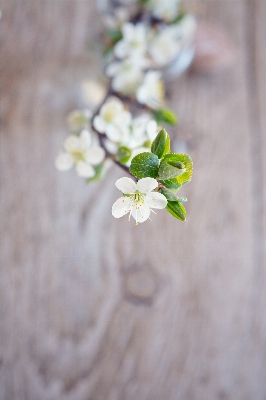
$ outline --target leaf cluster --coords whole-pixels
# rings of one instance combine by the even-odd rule
[[[166,209],[172,215],[176,218],[185,221],[186,217],[186,208],[180,203],[186,201],[186,198],[178,198],[176,195],[177,191],[185,184],[191,180],[193,171],[193,166],[192,159],[186,154],[170,153],[170,138],[166,131],[162,128],[151,145],[151,152],[144,152],[139,154],[132,159],[130,167],[130,171],[136,178],[141,179],[147,177],[151,177],[157,179],[159,186],[159,190],[166,198],[168,202]]]

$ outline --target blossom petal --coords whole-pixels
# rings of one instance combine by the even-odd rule
[[[92,133],[85,129],[80,133],[80,144],[83,149],[85,149],[91,146],[92,144]]]
[[[156,179],[148,177],[141,179],[137,182],[137,190],[142,193],[146,193],[145,194],[149,193],[153,190],[158,187],[158,183]]]
[[[90,178],[95,176],[95,171],[93,167],[89,164],[83,161],[79,161],[76,166],[76,170],[79,177]]]
[[[160,193],[154,192],[151,193],[145,197],[145,205],[146,205],[151,208],[163,209],[164,208],[167,206],[167,200],[165,196]]]
[[[112,209],[112,215],[116,218],[120,218],[125,215],[129,212],[129,207],[131,202],[130,198],[126,197],[121,197],[113,204]]]
[[[57,157],[55,161],[55,165],[57,169],[61,171],[65,171],[69,170],[73,166],[74,160],[71,154],[67,153],[60,153]]]
[[[106,125],[102,117],[98,115],[93,119],[93,125],[95,129],[101,133],[104,133],[105,129],[105,125]]]
[[[78,136],[74,135],[71,135],[67,137],[63,144],[63,145],[67,151],[71,152],[76,150],[80,149],[80,138]]]
[[[137,223],[141,223],[146,221],[149,218],[150,214],[150,208],[145,205],[143,206],[142,206],[137,209],[134,207],[133,206],[131,214],[134,219],[135,219]]]
[[[91,164],[93,165],[97,165],[101,163],[104,159],[105,155],[105,152],[103,148],[99,146],[95,146],[90,148],[86,151],[86,161]]]
[[[123,134],[122,130],[117,126],[113,124],[108,124],[107,126],[106,124],[106,128],[105,132],[107,137],[112,141],[116,142],[120,142],[122,138]]]
[[[123,192],[125,194],[131,194],[135,192],[136,190],[136,184],[132,179],[127,177],[123,177],[123,178],[118,179],[115,184],[117,188]]]

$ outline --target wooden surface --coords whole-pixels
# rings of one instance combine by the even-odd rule
[[[110,211],[112,203],[119,196],[113,182],[124,174],[116,167],[110,171],[105,182],[87,186],[72,173],[58,173],[54,167],[54,158],[67,133],[65,113],[83,104],[80,89],[81,82],[99,75],[99,57],[95,44],[100,26],[93,1],[0,0],[3,15],[0,22],[1,150],[1,400],[266,400],[266,260],[265,256],[266,152],[266,95],[265,0],[205,0],[187,4],[197,11],[199,18],[225,30],[237,47],[237,63],[231,70],[215,76],[188,74],[172,83],[172,104],[182,121],[176,132],[176,145],[185,147],[194,160],[194,179],[181,193],[189,198],[187,205],[187,223],[178,222],[162,210],[153,222],[136,227],[125,220],[114,220]]]

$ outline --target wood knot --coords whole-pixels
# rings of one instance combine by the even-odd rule
[[[158,290],[158,278],[154,271],[149,268],[141,267],[132,267],[128,270],[124,270],[122,273],[123,277],[123,284],[124,296],[126,300],[136,304],[148,305],[149,306],[151,305]]]

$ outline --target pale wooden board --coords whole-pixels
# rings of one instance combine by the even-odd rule
[[[203,1],[199,11],[200,17],[226,29],[238,48],[237,65],[230,71],[214,77],[186,75],[173,83],[173,106],[179,114],[181,123],[176,133],[193,157],[195,165],[194,180],[181,192],[189,198],[187,223],[176,221],[164,212],[159,212],[153,222],[136,227],[125,220],[114,220],[109,210],[119,193],[114,186],[115,180],[124,174],[118,169],[110,171],[104,183],[87,186],[72,173],[58,173],[53,165],[57,151],[67,132],[64,118],[67,112],[82,104],[79,88],[80,82],[97,74],[99,55],[86,52],[87,36],[99,28],[91,1],[0,1],[3,16],[1,62],[1,135],[2,289],[2,399],[7,400],[147,400],[211,400],[215,399],[266,400],[265,362],[265,290],[258,277],[266,281],[262,266],[259,270],[254,254],[253,188],[251,147],[252,121],[249,109],[248,60],[250,49],[246,41],[246,21],[248,8],[243,1]],[[259,19],[257,35],[258,46],[265,52],[263,40],[263,20]],[[257,76],[259,89],[265,72],[260,66]],[[260,108],[264,105],[264,92],[261,88],[259,94]],[[266,12],[262,1],[258,6]]]

